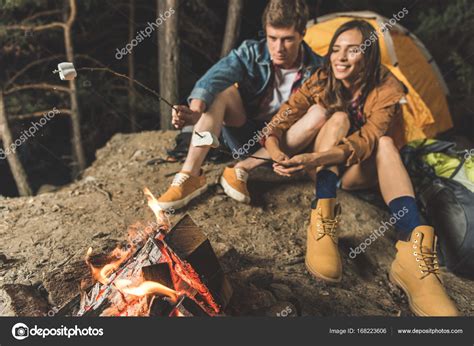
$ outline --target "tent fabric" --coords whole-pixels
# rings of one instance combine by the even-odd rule
[[[378,34],[381,51],[382,62],[408,89],[406,101],[402,103],[404,126],[404,131],[398,135],[403,136],[407,142],[418,139],[430,138],[451,128],[453,124],[446,97],[448,90],[445,82],[434,60],[425,47],[418,38],[398,23],[394,25],[386,25],[389,30],[382,31],[384,23],[389,23],[389,19],[369,11],[343,12],[330,14],[317,18],[316,23],[313,21],[308,23],[306,34],[304,39],[315,52],[321,55],[326,55],[331,38],[339,26],[351,20],[358,19],[366,20],[374,27]]]

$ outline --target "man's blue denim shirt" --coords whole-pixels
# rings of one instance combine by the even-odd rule
[[[247,104],[253,101],[263,93],[272,76],[273,71],[271,59],[268,49],[266,39],[260,41],[252,40],[245,40],[237,49],[233,49],[227,56],[223,58],[210,68],[196,83],[191,93],[188,98],[188,103],[193,99],[199,99],[204,101],[208,108],[212,103],[216,95],[235,83],[239,83],[239,90],[244,103]],[[303,41],[303,66],[302,77],[299,83],[304,83],[322,64],[323,58],[312,51],[310,47]]]

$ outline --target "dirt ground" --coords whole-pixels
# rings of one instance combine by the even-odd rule
[[[176,222],[185,212],[189,214],[208,236],[233,286],[234,295],[226,311],[228,315],[371,316],[410,316],[405,296],[387,280],[387,271],[395,254],[393,229],[376,240],[365,252],[353,260],[349,258],[349,251],[363,241],[388,218],[388,213],[372,202],[367,202],[359,196],[343,192],[338,193],[343,212],[340,241],[344,275],[341,284],[330,285],[314,280],[307,272],[304,265],[305,240],[313,189],[311,181],[303,177],[291,180],[275,176],[269,168],[264,167],[251,174],[249,185],[253,200],[251,205],[240,204],[227,197],[216,183],[224,165],[209,164],[205,167],[211,187],[208,192],[185,209],[172,216],[171,220]],[[97,152],[97,159],[80,180],[57,191],[46,193],[30,198],[0,198],[0,315],[42,315],[53,312],[78,294],[79,282],[90,275],[83,260],[87,249],[91,245],[95,253],[106,252],[125,239],[128,226],[138,221],[154,221],[141,189],[147,185],[156,196],[166,190],[172,178],[172,174],[180,169],[180,163],[146,165],[147,160],[165,156],[166,148],[173,147],[175,132],[156,132],[125,135],[115,135],[106,146]],[[474,286],[471,280],[460,278],[443,270],[442,275],[449,293],[463,314],[474,316]],[[15,304],[15,296],[23,296],[23,303]]]

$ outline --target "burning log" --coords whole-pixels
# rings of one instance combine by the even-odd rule
[[[91,288],[81,290],[80,298],[68,304],[58,312],[58,315],[91,316],[210,316],[221,315],[232,294],[232,289],[226,278],[209,241],[189,215],[186,215],[171,228],[161,209],[157,207],[156,200],[149,190],[145,190],[149,205],[157,217],[158,223],[141,230],[134,227],[126,248],[118,248],[113,251],[106,264],[99,266],[94,262],[91,249],[87,250],[86,261],[96,282]],[[137,241],[131,241],[137,239],[137,234],[141,235]]]
[[[226,279],[216,256],[208,239],[197,226],[193,221],[189,215],[185,215],[165,237],[164,242],[169,248],[169,253],[177,271],[184,272],[186,277],[191,278],[189,284],[200,293],[201,296],[206,298],[216,313],[220,310],[219,306],[225,306],[228,302],[232,291],[229,283]]]
[[[153,281],[160,281],[164,285],[168,287],[172,287],[173,285],[170,269],[168,263],[160,263],[147,266],[142,268],[143,275],[146,280]]]

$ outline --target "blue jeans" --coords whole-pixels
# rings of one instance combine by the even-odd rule
[[[222,131],[222,139],[224,144],[229,148],[234,159],[242,159],[254,153],[262,147],[259,142],[263,137],[263,135],[260,131],[265,127],[265,122],[246,118],[246,122],[240,127],[233,127],[223,126]]]

